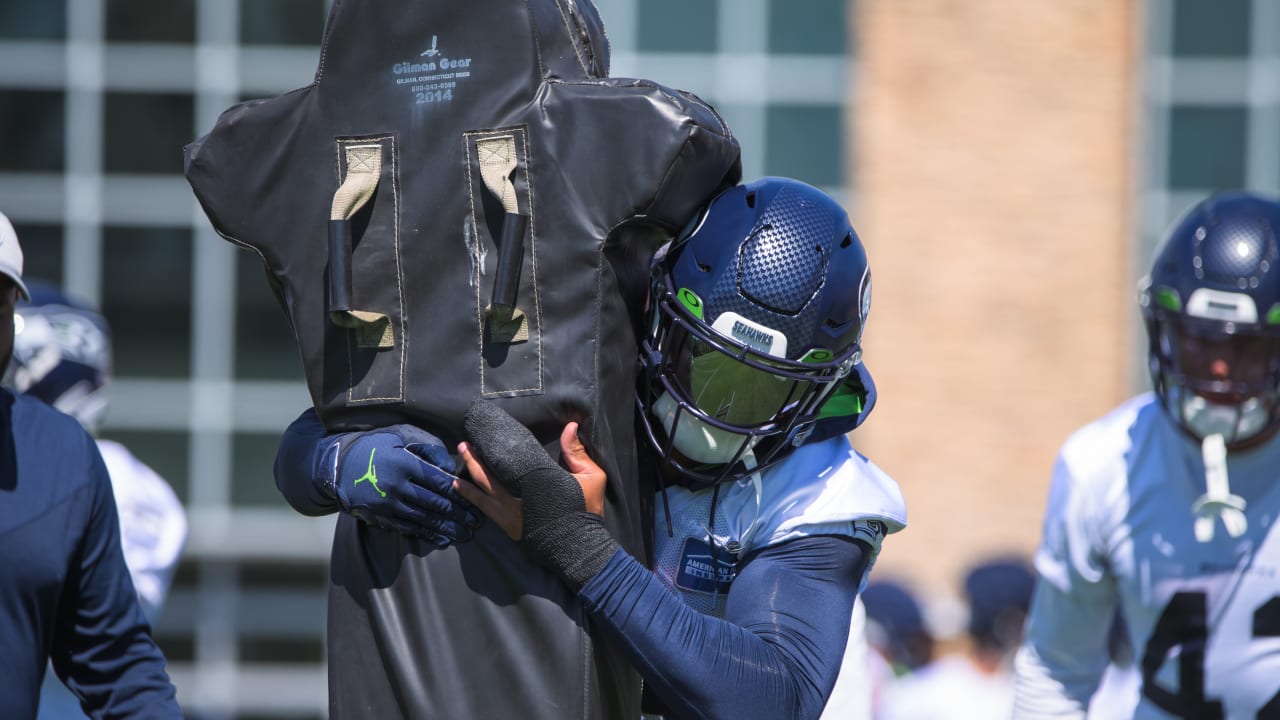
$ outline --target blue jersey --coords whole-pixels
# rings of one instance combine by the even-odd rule
[[[0,713],[6,718],[34,718],[41,681],[48,661],[87,706],[113,717],[181,718],[161,651],[152,640],[121,551],[119,521],[106,468],[94,442],[77,421],[33,399],[0,391]]]
[[[1247,531],[1235,538],[1219,524],[1207,543],[1196,538],[1193,505],[1206,490],[1205,467],[1200,446],[1183,435],[1162,410],[1156,398],[1147,393],[1075,433],[1064,445],[1055,467],[1043,537],[1035,561],[1040,577],[1017,662],[1016,717],[1081,717],[1107,663],[1107,633],[1115,607],[1122,609],[1142,677],[1134,718],[1235,718],[1280,717],[1280,533],[1274,529],[1280,513],[1280,436],[1249,450],[1226,455],[1230,491],[1246,500]]]

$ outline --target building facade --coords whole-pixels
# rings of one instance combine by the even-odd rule
[[[912,526],[889,542],[877,568],[946,591],[966,563],[987,551],[1031,550],[1037,539],[1053,453],[1068,432],[1146,385],[1134,289],[1157,237],[1178,212],[1212,189],[1238,187],[1280,192],[1280,7],[1264,0],[1085,0],[1073,3],[1013,3],[997,0],[597,0],[613,47],[613,75],[644,77],[695,92],[716,106],[742,141],[745,176],[789,175],[826,189],[845,202],[872,258],[876,292],[865,344],[882,401],[856,443],[903,484]],[[264,281],[259,260],[214,235],[182,176],[182,146],[209,129],[221,111],[240,100],[271,96],[311,82],[326,11],[325,0],[0,0],[0,205],[23,237],[29,275],[53,280],[101,307],[115,331],[116,381],[104,435],[125,443],[173,484],[190,512],[192,535],[168,606],[156,628],[185,708],[198,718],[319,717],[325,713],[323,649],[325,571],[332,520],[298,517],[282,502],[270,469],[280,431],[309,402],[290,332]]]

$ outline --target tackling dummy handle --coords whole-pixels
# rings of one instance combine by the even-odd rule
[[[329,315],[332,322],[341,327],[355,330],[359,347],[381,349],[394,347],[394,337],[389,317],[382,313],[354,309],[351,266],[352,254],[351,219],[373,197],[380,179],[382,167],[381,145],[355,145],[346,147],[346,176],[334,195],[331,211],[328,236],[329,270]]]

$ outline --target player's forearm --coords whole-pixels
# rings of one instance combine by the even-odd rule
[[[339,508],[336,499],[324,493],[316,477],[316,469],[325,445],[325,429],[314,409],[308,409],[287,428],[281,439],[274,466],[274,474],[277,487],[289,505],[302,514],[310,516],[319,516],[336,512]]]
[[[728,620],[699,613],[670,591],[657,576],[620,551],[580,593],[588,609],[622,644],[641,673],[677,717],[717,719],[751,717],[818,718],[834,683],[844,651],[856,583],[843,583],[844,576],[856,577],[863,563],[861,548],[847,539],[811,538],[791,543],[794,557],[809,552],[816,562],[808,568],[782,567],[789,562],[785,548],[781,562],[775,558],[755,559],[756,567],[735,581]]]
[[[775,650],[743,628],[695,611],[666,589],[656,577],[620,550],[582,593],[594,618],[622,643],[633,662],[677,718],[818,717],[824,701],[822,694],[799,678]]]
[[[1023,641],[1015,661],[1015,718],[1020,720],[1042,718],[1084,718],[1091,698],[1108,663],[1107,636],[1114,612],[1114,601],[1105,593],[1089,587],[1090,592],[1066,592],[1056,586],[1053,581],[1042,576],[1036,587]]]
[[[1039,656],[1034,647],[1025,644],[1017,651],[1014,708],[1013,717],[1017,720],[1037,720],[1041,719],[1084,720],[1087,711],[1088,701],[1096,687],[1097,679],[1091,685],[1087,676],[1050,669]]]

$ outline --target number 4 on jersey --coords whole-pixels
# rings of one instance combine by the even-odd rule
[[[1142,658],[1143,695],[1158,707],[1178,717],[1211,720],[1220,720],[1225,716],[1222,701],[1207,699],[1204,694],[1205,682],[1205,651],[1208,640],[1207,595],[1203,592],[1179,592],[1173,596],[1158,620],[1149,639]],[[1253,618],[1253,637],[1280,637],[1280,596],[1275,596],[1257,609]],[[1179,648],[1178,665],[1179,686],[1176,692],[1160,687],[1155,676],[1173,648]],[[1280,691],[1257,712],[1257,720],[1280,720]]]

